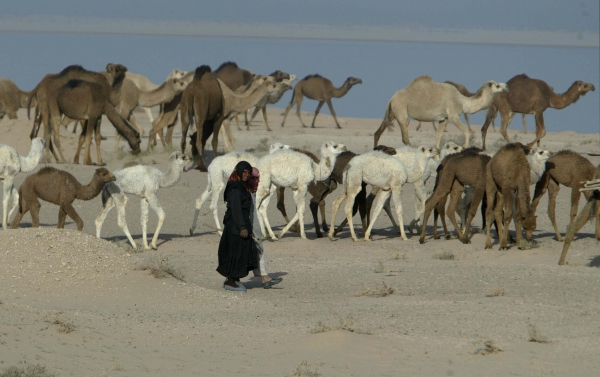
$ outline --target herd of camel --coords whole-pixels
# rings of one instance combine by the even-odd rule
[[[415,217],[407,228],[420,233],[420,243],[425,241],[427,219],[434,212],[434,237],[438,238],[437,219],[440,214],[446,238],[450,237],[444,215],[449,217],[462,243],[469,243],[471,223],[480,205],[487,235],[486,248],[491,248],[491,228],[495,225],[501,249],[507,249],[509,241],[523,247],[522,229],[529,242],[536,227],[536,208],[545,191],[549,192],[548,212],[558,240],[562,239],[555,220],[556,197],[561,184],[572,188],[570,222],[560,263],[564,264],[569,243],[589,218],[596,218],[596,238],[600,240],[600,169],[578,153],[566,150],[553,154],[538,147],[545,132],[543,113],[548,107],[561,109],[575,102],[595,86],[578,80],[563,94],[557,94],[546,82],[520,74],[503,84],[488,80],[476,93],[468,92],[464,86],[450,82],[440,83],[427,76],[420,76],[390,98],[381,126],[374,134],[375,150],[359,155],[334,142],[322,143],[319,156],[278,143],[272,145],[269,154],[259,158],[251,153],[236,151],[228,120],[244,115],[247,127],[260,110],[267,128],[266,104],[277,102],[297,78],[280,70],[268,75],[255,74],[227,61],[214,71],[206,64],[188,73],[175,68],[160,87],[119,64],[108,64],[104,72],[89,71],[79,66],[70,66],[57,74],[47,74],[31,92],[23,92],[10,80],[0,78],[0,117],[15,118],[19,107],[34,108],[35,117],[31,133],[32,145],[29,156],[21,156],[10,146],[0,144],[0,179],[4,180],[3,211],[3,229],[14,211],[18,210],[10,225],[17,228],[24,213],[31,212],[33,226],[39,226],[39,199],[59,205],[58,228],[64,227],[66,216],[72,217],[80,231],[84,224],[72,205],[74,199],[89,200],[102,194],[103,211],[96,218],[96,236],[100,237],[101,227],[110,209],[117,205],[119,224],[133,246],[138,247],[128,230],[125,218],[126,194],[141,196],[143,249],[157,248],[158,235],[166,216],[156,196],[158,189],[176,184],[190,159],[184,154],[189,127],[195,125],[196,131],[190,136],[194,161],[190,168],[208,171],[208,185],[196,204],[196,211],[190,233],[194,231],[201,206],[210,196],[213,215],[220,233],[217,201],[227,178],[238,161],[245,160],[262,172],[257,194],[257,210],[263,235],[277,239],[271,228],[266,210],[272,196],[277,192],[277,206],[287,222],[279,237],[289,230],[297,230],[304,239],[304,210],[307,193],[312,195],[310,205],[317,237],[322,237],[318,217],[320,208],[323,228],[331,240],[348,223],[352,238],[357,241],[352,220],[354,213],[360,212],[365,241],[369,241],[372,227],[382,208],[387,212],[396,230],[407,240],[402,217],[401,191],[405,183],[415,185]],[[82,185],[70,173],[48,166],[27,177],[17,191],[14,186],[14,176],[20,172],[30,172],[43,160],[65,162],[59,139],[60,125],[79,120],[82,129],[74,161],[78,163],[82,147],[85,142],[84,164],[91,164],[91,140],[95,137],[98,165],[102,165],[100,122],[104,114],[117,131],[117,141],[124,136],[134,154],[139,153],[143,131],[132,112],[137,106],[144,107],[152,125],[147,148],[152,149],[160,139],[164,145],[171,144],[174,125],[180,116],[182,125],[181,152],[172,152],[166,173],[145,164],[132,163],[113,173],[98,167],[89,185]],[[336,124],[340,128],[331,100],[344,95],[362,79],[349,77],[339,89],[321,75],[309,75],[295,85],[291,102],[285,110],[282,128],[293,105],[303,126],[300,110],[304,97],[319,101],[312,123],[312,128],[323,104],[327,103]],[[537,137],[529,144],[512,143],[506,131],[515,113],[535,114]],[[412,147],[408,134],[410,118],[423,122],[438,122],[435,147]],[[346,221],[337,228],[326,226],[324,200],[339,184],[344,186],[343,192],[333,203],[332,224],[341,205],[345,202]],[[499,111],[501,118],[500,131],[508,143],[493,155],[485,150],[485,136]],[[484,109],[488,111],[482,131],[483,149],[468,146],[472,132],[467,115]],[[397,148],[378,145],[381,134],[396,121],[400,124],[404,146]],[[450,120],[464,133],[464,145],[441,144],[442,133]],[[297,211],[293,219],[288,219],[283,202],[285,188],[292,188]],[[149,207],[158,214],[159,222],[149,246],[146,229]],[[214,158],[207,169],[203,161],[205,143],[211,136]],[[226,155],[217,156],[219,133],[225,134]],[[581,192],[589,202],[578,217],[577,211]],[[434,192],[427,198],[426,181],[435,175]],[[148,108],[159,104],[161,111],[155,120]],[[516,225],[516,242],[507,230],[512,220]],[[534,198],[530,197],[530,185],[535,185]],[[465,115],[468,128],[460,120],[461,113]],[[461,226],[455,219],[457,210],[461,216]],[[254,111],[249,120],[246,112],[253,107]],[[395,215],[391,212],[390,201],[394,201]],[[367,184],[374,189],[366,196]],[[43,126],[43,138],[36,137]]]

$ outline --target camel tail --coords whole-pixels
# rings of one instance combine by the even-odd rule
[[[377,147],[379,140],[381,136],[387,128],[393,131],[395,116],[391,107],[391,101],[389,101],[387,105],[385,114],[381,124],[374,134],[374,147]]]
[[[27,103],[27,115],[28,119],[32,119],[30,117],[30,112],[31,104],[33,100],[34,96],[35,97],[37,101],[37,91],[38,87],[37,86],[30,92],[29,97]]]

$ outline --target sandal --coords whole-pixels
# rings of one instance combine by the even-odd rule
[[[281,282],[282,280],[282,278],[278,277],[280,278],[273,278],[267,282],[263,283],[262,285],[264,289],[269,289],[273,286]]]

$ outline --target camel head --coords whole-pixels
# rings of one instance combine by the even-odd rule
[[[42,138],[36,138],[32,140],[32,146],[31,148],[37,151],[43,151],[46,147],[46,141]]]
[[[535,147],[530,150],[530,155],[538,160],[543,163],[544,162],[548,160],[553,155],[552,152],[548,151],[549,150],[540,149],[536,147]]]
[[[330,141],[331,142],[326,142],[322,144],[321,151],[321,155],[324,156],[328,154],[330,154],[334,156],[336,156],[348,150],[344,144],[338,144],[334,142]]]
[[[169,73],[168,79],[180,79],[184,77],[187,72],[179,69],[173,69],[170,74]]]
[[[390,147],[383,145],[379,145],[373,148],[374,151],[380,151],[386,154],[391,155],[396,155],[397,153],[396,149],[392,147]]]
[[[350,86],[351,87],[357,84],[362,84],[362,80],[359,78],[352,77],[348,77],[346,80],[346,81]]]
[[[276,142],[270,145],[269,154],[271,154],[277,151],[284,149],[288,149],[292,148],[288,145],[285,145],[279,142]]]
[[[97,168],[95,172],[95,176],[96,176],[103,182],[108,182],[115,181],[116,179],[115,175],[105,168]]]
[[[439,150],[436,148],[424,146],[420,146],[418,149],[418,153],[419,153],[423,154],[427,156],[427,158],[433,158],[439,155]]]
[[[120,64],[108,63],[105,70],[113,76],[113,78],[121,75],[124,75],[128,70],[125,66]]]
[[[169,85],[173,88],[174,92],[178,94],[183,92],[187,86],[187,83],[178,78],[168,79],[168,85]]]
[[[273,79],[277,82],[281,82],[283,80],[289,80],[290,78],[290,74],[278,70],[277,70],[269,75],[269,76],[274,78]]]
[[[485,88],[491,90],[492,94],[496,94],[504,92],[508,92],[508,86],[504,83],[498,83],[492,80],[490,81],[489,81],[485,84],[484,85]]]
[[[533,212],[529,211],[524,217],[522,217],[521,221],[524,229],[525,229],[526,240],[531,242],[532,238],[532,234],[533,232],[536,228],[536,222],[537,216],[535,216]]]
[[[440,152],[440,159],[442,159],[449,155],[461,152],[463,149],[463,147],[453,142],[448,142],[443,146],[441,151]]]
[[[271,82],[267,81],[260,85],[263,86],[266,88],[267,93],[271,94],[272,93],[278,92],[281,87],[281,84],[276,82]]]
[[[172,152],[169,158],[169,163],[171,164],[173,163],[177,165],[181,168],[183,169],[186,164],[190,161],[189,157],[183,153],[178,151],[174,151],[176,152]]]
[[[577,81],[572,85],[576,86],[580,96],[584,96],[587,92],[591,91],[595,91],[595,87],[594,85],[590,83],[586,83],[582,81]]]

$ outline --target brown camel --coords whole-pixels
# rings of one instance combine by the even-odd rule
[[[536,226],[536,218],[535,213],[530,204],[530,193],[529,189],[531,176],[531,171],[527,156],[530,151],[527,147],[520,143],[510,143],[501,148],[491,159],[487,166],[486,173],[486,196],[488,200],[486,212],[486,229],[487,235],[485,249],[492,248],[491,235],[492,216],[495,215],[501,251],[508,249],[509,225],[513,217],[513,205],[516,205],[516,239],[517,245],[521,245],[522,235],[521,227],[525,228],[526,240],[530,241]],[[468,231],[470,224],[469,220],[466,226]]]
[[[546,170],[536,185],[532,205],[534,212],[547,189],[549,193],[548,204],[548,213],[556,234],[557,240],[561,241],[563,240],[557,226],[555,213],[556,199],[560,189],[560,184],[572,188],[571,195],[570,224],[574,221],[577,215],[578,207],[581,194],[580,190],[583,186],[585,181],[593,179],[596,169],[590,161],[576,152],[568,150],[564,150],[556,153],[546,162]],[[596,238],[600,241],[600,222],[596,222]],[[583,193],[588,200],[592,193],[584,190]]]
[[[21,91],[13,81],[7,78],[0,78],[0,120],[2,120],[6,114],[9,119],[17,119],[17,111],[21,108],[27,108],[30,92]]]
[[[40,204],[39,199],[55,204],[60,207],[57,228],[63,229],[67,214],[77,225],[78,232],[83,230],[83,222],[72,205],[75,199],[84,200],[91,200],[99,194],[106,183],[116,180],[115,176],[105,168],[96,169],[91,181],[88,185],[84,186],[70,173],[50,167],[44,167],[36,173],[28,176],[19,189],[19,211],[15,216],[11,224],[11,229],[17,229],[24,214],[31,210],[32,226],[39,227],[39,214]]]
[[[146,108],[164,104],[173,100],[176,96],[184,91],[187,85],[185,82],[179,79],[170,79],[166,81],[161,85],[154,89],[149,91],[141,90],[132,80],[126,79],[123,82],[120,94],[119,112],[123,118],[128,120],[136,129],[142,138],[144,134],[144,130],[137,122],[132,112],[139,106]],[[120,135],[117,134],[115,141],[115,152],[119,150]]]
[[[600,219],[600,164],[596,170],[593,181],[587,181],[584,185],[583,192],[589,192],[590,194],[586,204],[580,213],[567,227],[563,249],[558,264],[560,265],[564,265],[570,245],[576,234],[588,221],[595,218],[597,226]],[[599,238],[598,227],[596,227],[596,237]]]
[[[336,88],[331,81],[317,74],[307,76],[295,85],[291,102],[286,108],[284,118],[282,122],[282,127],[284,126],[288,113],[295,104],[297,105],[296,113],[301,122],[303,127],[307,127],[302,120],[300,111],[304,96],[310,99],[319,101],[312,123],[312,128],[315,128],[315,121],[323,104],[326,102],[335,121],[337,128],[341,129],[331,102],[331,98],[342,98],[354,85],[363,83],[361,79],[352,77],[348,77],[344,83],[340,88]]]
[[[457,232],[459,239],[465,244],[470,243],[469,235],[471,222],[476,213],[478,207],[484,196],[486,188],[486,167],[491,159],[489,156],[481,154],[479,148],[468,148],[458,153],[450,155],[443,159],[438,170],[438,174],[434,191],[430,197],[426,200],[423,224],[424,224],[421,230],[420,243],[424,243],[426,231],[426,225],[429,217],[434,208],[438,207],[440,202],[445,204],[447,196],[450,194],[451,198],[448,210],[448,215]],[[455,218],[456,208],[460,200],[465,186],[472,186],[475,190],[471,204],[468,211],[467,221],[464,234],[460,229]]]
[[[536,138],[527,146],[530,148],[536,144],[540,147],[540,140],[544,137],[546,133],[543,115],[544,111],[548,108],[562,109],[574,103],[589,91],[595,91],[594,85],[580,81],[574,82],[564,94],[556,94],[550,86],[544,81],[537,79],[533,79],[524,74],[520,74],[513,77],[507,82],[508,92],[496,96],[486,115],[486,120],[481,130],[483,142],[483,148],[486,149],[486,134],[490,124],[496,113],[496,109],[500,112],[501,118],[501,125],[500,132],[509,143],[511,142],[507,132],[507,129],[515,113],[528,114],[535,114],[536,128]]]
[[[214,71],[213,75],[217,78],[222,80],[230,89],[235,91],[241,88],[250,84],[254,75],[251,71],[239,68],[237,64],[229,61],[222,64]]]
[[[29,99],[28,108],[33,100],[37,99],[38,102],[36,114],[39,110],[39,115],[34,122],[30,138],[36,138],[42,122],[44,125],[44,138],[48,146],[44,159],[45,162],[49,162],[50,158],[49,150],[54,152],[51,142],[52,127],[50,124],[48,101],[49,97],[71,79],[77,79],[92,82],[101,85],[103,92],[113,106],[117,106],[118,102],[118,92],[113,90],[109,81],[105,75],[101,73],[86,70],[82,67],[77,65],[73,65],[67,67],[57,74],[47,74],[31,92]],[[119,71],[125,71],[128,69],[121,65],[114,65],[119,67]],[[64,156],[61,156],[61,161],[64,162]],[[59,161],[55,153],[54,158]]]
[[[194,120],[197,130],[191,137],[196,139],[192,146],[194,161],[192,168],[198,167],[200,171],[207,171],[204,161],[204,148],[207,140],[212,134],[212,145],[214,158],[216,157],[218,145],[218,137],[221,126],[226,114],[224,114],[224,103],[223,94],[217,78],[213,75],[209,66],[205,65],[196,68],[194,79],[186,88],[182,94],[181,105],[181,118],[182,128],[181,149],[184,153],[186,146],[186,139],[188,128]]]

